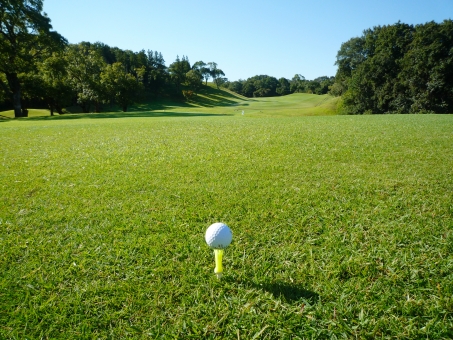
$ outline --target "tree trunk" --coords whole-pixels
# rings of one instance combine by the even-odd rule
[[[53,99],[48,98],[47,100],[49,111],[50,109],[50,115],[53,116],[54,114],[54,106]]]
[[[90,108],[90,104],[85,102],[80,103],[78,105],[83,109],[81,110],[85,113],[89,113]]]
[[[127,106],[128,108],[127,104],[123,104],[122,106],[122,110],[123,112],[127,112]]]
[[[15,118],[23,117],[27,117],[28,115],[28,110],[22,110],[21,99],[21,86],[17,73],[6,73],[6,75],[9,87],[12,95]]]
[[[55,104],[56,111],[57,111],[59,115],[63,115],[63,113],[64,115],[63,110],[60,104]]]

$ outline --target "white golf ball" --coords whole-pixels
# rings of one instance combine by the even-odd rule
[[[214,249],[223,249],[227,247],[231,243],[232,239],[232,232],[230,228],[226,224],[218,222],[213,224],[206,229],[205,239],[208,246]]]

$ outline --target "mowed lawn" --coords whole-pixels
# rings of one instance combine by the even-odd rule
[[[223,88],[217,89],[212,83],[201,88],[196,96],[191,101],[177,101],[173,99],[163,98],[153,100],[130,106],[127,113],[120,113],[121,116],[153,116],[191,114],[214,114],[233,115],[242,114],[253,117],[298,116],[309,116],[332,115],[336,114],[336,106],[339,98],[328,95],[322,95],[299,93],[278,97],[254,98],[246,98]],[[114,115],[118,118],[119,108],[112,105],[103,105],[101,114],[90,112],[90,118],[108,117]],[[43,109],[29,109],[29,117],[33,118],[50,116],[50,111]],[[81,107],[75,106],[63,110],[74,114],[70,118],[80,118]],[[14,118],[14,110],[0,112],[0,120]],[[70,119],[67,113],[63,119]]]
[[[451,339],[453,330],[453,115],[404,115],[299,117],[277,112],[272,116],[269,104],[252,114],[235,111],[218,114],[138,114],[96,115],[0,121],[0,339],[116,339],[193,338],[264,339],[345,338],[412,338]],[[219,220],[230,225],[234,239],[224,256],[224,277],[219,281],[214,274],[214,256],[203,240],[206,227]]]

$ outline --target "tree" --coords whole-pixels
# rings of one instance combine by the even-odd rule
[[[217,87],[217,88],[222,87],[228,88],[228,84],[229,84],[228,78],[224,77],[218,77],[217,79],[216,77],[215,83]]]
[[[56,110],[59,114],[63,114],[63,107],[70,102],[73,92],[68,79],[67,62],[62,53],[53,53],[52,55],[38,64],[38,68],[39,72],[38,75],[42,81],[43,91],[42,97],[47,104],[52,116]]]
[[[182,93],[184,97],[187,101],[189,101],[193,98],[195,94],[194,93],[192,90],[183,90]]]
[[[402,61],[403,69],[401,73],[400,78],[404,79],[404,83],[398,91],[405,100],[409,99],[406,103],[409,112],[430,112],[449,113],[453,112],[453,20],[446,20],[440,24],[432,22],[416,26],[412,41],[410,46]],[[401,101],[400,97],[396,98]]]
[[[289,81],[285,78],[284,79],[283,77],[278,80],[279,83],[276,90],[277,94],[281,95],[281,96],[285,95],[290,94],[290,85]]]
[[[315,93],[319,95],[327,94],[329,91],[330,87],[334,84],[335,80],[335,77],[322,76],[314,79],[313,82],[316,82],[316,86],[311,87],[311,85],[308,86],[313,89],[313,93]]]
[[[23,116],[28,116],[28,111],[27,107],[32,103],[40,100],[45,94],[45,86],[42,79],[37,73],[33,72],[23,73],[19,74],[19,79],[21,86],[21,108]]]
[[[446,20],[442,23],[431,22],[415,26],[410,25],[399,22],[393,25],[375,27],[364,31],[363,36],[358,38],[354,38],[343,44],[337,55],[337,62],[338,68],[335,83],[331,88],[331,93],[342,95],[342,108],[345,113],[356,114],[361,114],[365,112],[380,113],[395,112],[399,113],[418,112],[429,112],[440,113],[453,112],[453,20]]]
[[[109,98],[113,98],[114,102],[118,104],[122,109],[123,112],[127,112],[128,106],[134,103],[140,97],[140,92],[143,88],[142,83],[137,80],[133,75],[127,72],[125,67],[121,62],[117,62],[111,65],[107,65],[101,73],[101,83],[103,86],[105,92]]]
[[[112,48],[108,45],[101,42],[97,42],[91,45],[95,50],[96,50],[103,56],[104,60],[107,64],[112,64],[116,62],[117,62],[117,57],[115,53],[114,52],[114,48]]]
[[[306,82],[305,77],[300,74],[295,74],[290,83],[290,92],[293,93],[301,93],[305,92],[305,90]]]
[[[186,75],[191,69],[189,61],[187,57],[183,56],[184,57],[180,60],[178,55],[176,59],[172,64],[171,63],[168,69],[170,74],[170,76],[179,91],[181,90],[181,85],[186,82]]]
[[[200,72],[197,70],[192,69],[186,73],[186,82],[187,84],[196,95],[199,89],[202,85],[202,80],[203,78]]]
[[[370,105],[365,108],[365,110],[370,110],[374,113],[401,112],[407,112],[407,103],[400,102],[399,105],[395,100],[401,90],[403,91],[403,97],[405,90],[399,87],[401,79],[400,76],[402,69],[402,59],[409,49],[413,38],[414,26],[398,22],[397,24],[380,27],[376,27],[372,30],[366,31],[365,36],[367,49],[373,53],[369,53],[365,62],[367,67],[359,67],[358,72],[364,72],[361,78],[364,80],[365,86],[369,88],[372,93]]]
[[[1,73],[0,74],[0,110],[3,110],[2,104],[6,104],[5,103],[9,98],[9,89],[7,85],[7,81],[5,75]]]
[[[148,50],[147,55],[148,63],[146,69],[144,85],[148,88],[151,93],[158,94],[163,88],[167,81],[168,77],[168,71],[166,66],[165,61],[161,53],[154,51]]]
[[[278,80],[274,77],[269,76],[265,75],[258,75],[260,76],[255,76],[247,79],[246,83],[244,87],[245,89],[248,84],[252,83],[254,90],[252,94],[253,97],[268,97],[277,95],[276,91],[279,84]],[[248,90],[252,88],[253,87],[249,87]],[[247,96],[249,96],[249,92],[248,94]]]
[[[401,82],[402,61],[410,46],[413,37],[414,27],[409,25],[398,22],[397,24],[385,26],[379,26],[364,31],[364,35],[360,38],[354,38],[343,44],[337,56],[337,65],[339,65],[335,82],[347,85],[343,102],[346,111],[355,114],[367,112],[379,113],[394,112],[407,112],[408,106],[404,87]]]
[[[5,75],[8,87],[8,91],[12,99],[15,115],[15,117],[21,117],[27,114],[25,110],[22,110],[21,98],[21,91],[22,85],[20,79],[20,74],[30,72],[35,69],[36,61],[52,52],[62,48],[67,42],[61,35],[51,29],[50,19],[42,12],[43,6],[43,0],[9,0],[0,2],[0,71]],[[0,78],[2,89],[6,86]]]
[[[76,45],[70,45],[65,52],[65,58],[68,65],[67,68],[69,82],[77,97],[77,102],[85,113],[90,112],[90,106],[94,103],[96,112],[100,112],[100,104],[106,100],[106,96],[101,85],[101,73],[107,65],[100,53],[93,48],[90,44],[84,43],[80,43]]]
[[[211,76],[211,71],[207,64],[202,61],[197,61],[192,67],[192,69],[198,70],[202,76],[203,80],[204,78],[207,86],[207,82],[208,80]]]
[[[214,78],[213,79],[213,81],[216,85],[218,89],[222,82],[223,81],[218,79],[224,76],[225,76],[224,72],[220,69],[217,68],[217,63],[213,62],[210,62],[208,63],[210,72],[209,70],[210,77]]]
[[[40,104],[44,101],[47,105],[50,111],[52,117],[56,110],[59,114],[63,114],[63,107],[71,102],[72,93],[72,89],[67,79],[66,63],[62,53],[54,53],[49,57],[36,63],[36,72],[24,73],[20,74],[20,80],[22,87],[22,110],[26,110],[28,101]]]
[[[228,83],[228,89],[242,95],[249,97],[264,97],[279,96],[297,92],[300,93],[305,93],[326,94],[334,82],[335,77],[329,77],[325,76],[319,77],[314,80],[306,80],[304,76],[297,74],[290,80],[283,78],[278,79],[267,75],[261,75],[252,77],[245,80],[241,80]]]
[[[351,77],[353,71],[357,69],[359,65],[365,61],[367,57],[367,52],[365,46],[365,37],[355,37],[342,44],[337,54],[336,59],[335,65],[338,65],[337,74],[336,76],[339,78],[347,78]]]
[[[211,77],[211,73],[209,68],[207,67],[203,67],[201,70],[201,72],[205,80],[205,85],[207,85],[207,83],[210,77]]]
[[[251,82],[249,77],[244,83],[242,87],[242,94],[247,97],[253,97],[254,93],[255,93],[256,89],[255,85],[253,81],[252,80]]]
[[[229,84],[228,89],[239,94],[243,94],[243,85],[244,81],[242,80],[238,80],[240,81],[234,81]]]

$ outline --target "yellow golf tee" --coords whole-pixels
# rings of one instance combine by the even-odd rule
[[[219,278],[222,276],[223,270],[222,262],[224,251],[223,249],[216,249],[214,250],[215,258],[215,262],[216,268],[215,266],[214,272],[217,276]]]

